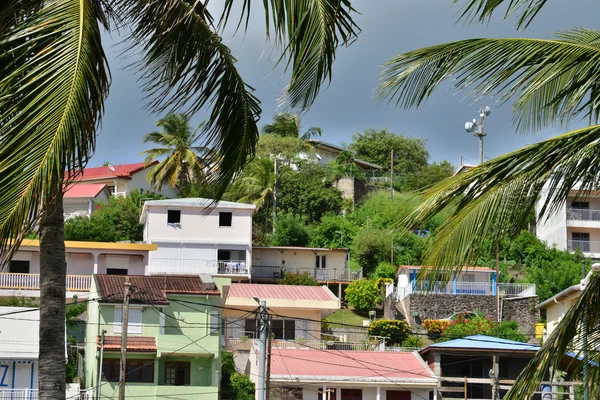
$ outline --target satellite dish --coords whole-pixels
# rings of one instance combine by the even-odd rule
[[[398,286],[404,288],[402,287],[407,287],[409,283],[409,279],[407,275],[399,275],[398,278]]]
[[[483,110],[484,114],[487,116],[489,116],[491,114],[492,110],[489,106],[486,106]]]
[[[473,132],[475,127],[474,123],[470,122],[466,122],[465,125],[465,130],[468,132]]]
[[[107,166],[109,169],[110,170],[113,172],[115,172],[115,169],[113,165],[109,163],[108,162]]]

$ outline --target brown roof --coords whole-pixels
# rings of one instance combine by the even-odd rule
[[[195,275],[191,276],[185,276],[181,275],[173,276],[150,276],[136,275],[134,276],[128,276],[131,287],[131,291],[130,302],[140,304],[148,303],[155,304],[168,304],[167,294],[219,295],[221,294],[213,282],[207,283],[203,283],[199,276]],[[126,276],[112,275],[95,275],[95,279],[100,302],[121,303],[123,300],[124,284]]]
[[[141,336],[128,336],[127,341],[127,351],[140,352],[156,352],[157,349],[155,337]],[[104,351],[120,351],[121,347],[121,336],[104,336]],[[99,335],[97,338],[97,349],[101,346],[100,342],[101,340]]]

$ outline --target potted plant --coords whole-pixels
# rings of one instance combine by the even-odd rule
[[[243,342],[245,342],[249,340],[249,337],[245,335],[243,335],[239,337],[239,340]]]

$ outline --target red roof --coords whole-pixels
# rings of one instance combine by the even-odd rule
[[[151,276],[136,275],[128,277],[131,284],[131,294],[130,299],[131,303],[142,304],[168,304],[168,299],[167,294],[215,295],[221,295],[214,282],[204,284],[198,275],[190,276],[179,275]],[[121,303],[123,300],[123,289],[126,276],[121,275],[94,275],[99,296],[99,300],[106,303]]]
[[[234,283],[230,286],[227,297],[241,297],[248,298],[257,297],[261,299],[279,299],[302,300],[338,300],[326,287],[318,286],[275,285],[263,284],[238,284]]]
[[[77,183],[72,185],[68,188],[64,194],[64,198],[95,198],[100,192],[106,188],[107,184]]]
[[[127,351],[140,352],[156,352],[157,349],[155,337],[139,336],[127,336]],[[120,351],[121,347],[121,336],[104,336],[104,351]],[[100,348],[101,344],[100,335],[97,338],[97,348]]]
[[[383,375],[382,379],[390,378],[412,380],[429,379],[434,378],[433,372],[427,367],[418,354],[411,352],[379,351],[338,351],[294,349],[278,349],[273,349],[271,360],[271,376],[290,377],[299,377],[321,379],[346,378],[377,378]]]
[[[111,178],[120,178],[131,179],[132,175],[158,163],[156,160],[147,165],[143,162],[130,164],[122,164],[113,166],[114,171],[108,166],[89,168],[85,168],[80,176],[75,179],[78,180],[89,180]]]

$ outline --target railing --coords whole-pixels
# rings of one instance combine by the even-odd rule
[[[529,283],[499,283],[498,288],[500,296],[513,297],[521,297],[536,296],[536,285]]]
[[[0,389],[0,400],[38,400],[38,389]]]
[[[0,289],[34,290],[40,290],[40,274],[12,273],[0,273]],[[66,286],[67,291],[81,292],[85,292],[89,291],[91,286],[92,276],[78,275],[67,275]]]
[[[569,251],[574,251],[579,248],[582,252],[600,253],[600,241],[573,240],[569,240],[567,243]]]
[[[298,268],[292,267],[270,266],[253,265],[252,277],[259,279],[277,280],[282,278],[284,273],[288,272],[301,274],[305,273],[319,281],[341,281],[348,282],[362,279],[362,270],[337,269],[335,268],[328,269],[312,268]]]
[[[600,209],[593,209],[571,208],[567,208],[567,220],[592,221],[600,221]]]
[[[396,294],[397,300],[402,300],[410,294],[414,293],[419,294],[430,294],[435,295],[439,294],[460,295],[480,295],[487,296],[496,295],[496,291],[495,284],[488,282],[470,282],[450,281],[446,282],[440,281],[436,282],[424,281],[411,282],[407,287],[398,287]],[[527,297],[536,295],[536,285],[528,283],[498,283],[498,289],[500,296],[515,297]]]
[[[337,341],[315,340],[281,340],[275,339],[271,341],[272,348],[289,349],[340,350],[347,351],[378,351],[384,348],[368,341],[362,342],[347,342]],[[254,346],[258,346],[257,340],[249,339],[244,340],[236,339],[228,339],[227,346],[227,350],[251,350]],[[385,347],[385,351],[414,351],[419,350],[397,347]]]
[[[248,275],[248,271],[247,266],[245,261],[238,261],[234,260],[224,261],[220,260],[222,261],[218,261],[218,273],[228,275]]]

